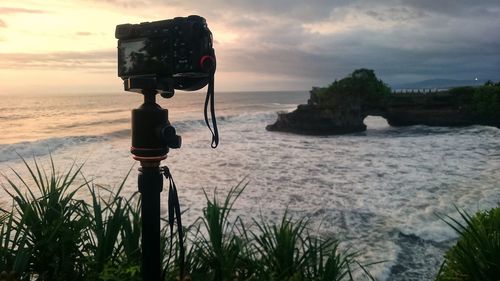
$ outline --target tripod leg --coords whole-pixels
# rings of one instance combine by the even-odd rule
[[[143,167],[139,168],[138,185],[141,196],[142,238],[142,261],[141,274],[144,281],[156,281],[160,280],[161,276],[160,235],[160,195],[163,185],[163,180],[158,161],[158,165],[149,165],[146,167],[141,163]]]

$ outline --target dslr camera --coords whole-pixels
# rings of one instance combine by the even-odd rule
[[[177,17],[172,19],[136,24],[121,24],[116,27],[115,36],[118,40],[118,76],[124,80],[124,87],[126,91],[132,91],[155,90],[163,95],[172,96],[175,89],[190,91],[201,89],[209,83],[210,78],[214,75],[216,64],[215,53],[213,48],[212,35],[204,18],[196,15],[185,17]]]

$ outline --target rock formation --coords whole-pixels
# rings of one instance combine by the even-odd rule
[[[304,105],[300,105],[291,113],[279,113],[277,121],[265,128],[270,131],[281,131],[301,134],[320,135],[341,134],[365,131],[367,126],[362,121],[369,115],[380,116],[385,118],[391,126],[425,125],[432,126],[453,126],[484,125],[500,127],[500,84],[490,84],[478,88],[468,87],[457,88],[446,91],[399,93],[391,93],[390,89],[381,81],[377,79],[373,71],[366,69],[359,69],[340,81],[336,81],[327,88],[313,88],[308,103]]]

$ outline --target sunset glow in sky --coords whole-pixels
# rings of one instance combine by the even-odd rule
[[[217,90],[227,91],[280,90],[306,90],[313,86],[326,85],[360,67],[372,68],[387,83],[402,83],[435,78],[470,79],[474,78],[500,80],[500,2],[496,0],[486,1],[444,0],[391,0],[377,1],[331,0],[310,1],[292,0],[185,1],[151,0],[134,1],[130,0],[22,0],[1,0],[0,8],[0,94],[33,93],[67,93],[118,92],[122,90],[121,80],[116,76],[116,40],[114,36],[115,25],[123,23],[136,23],[197,14],[205,17],[214,36],[218,65],[216,84]]]

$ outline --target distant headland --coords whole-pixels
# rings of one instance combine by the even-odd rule
[[[432,126],[458,126],[479,125],[494,126],[500,129],[500,82],[496,83],[488,81],[481,86],[458,87],[445,90],[429,89],[393,91],[382,81],[377,78],[373,70],[367,69],[358,69],[345,78],[334,82],[329,86],[324,88],[314,87],[310,92],[310,97],[307,104],[300,105],[291,113],[279,113],[277,121],[265,128],[270,131],[281,131],[301,134],[320,135],[342,134],[365,131],[367,126],[362,122],[368,115],[380,116],[386,119],[391,126],[427,125]]]

